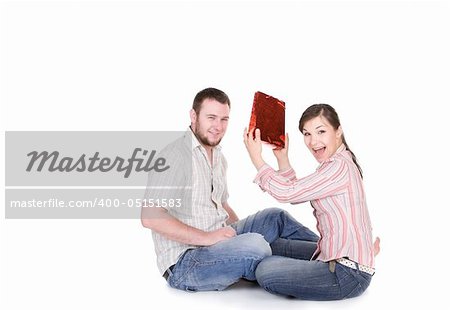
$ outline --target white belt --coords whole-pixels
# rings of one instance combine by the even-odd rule
[[[336,262],[356,270],[360,270],[361,271],[369,274],[372,275],[375,273],[375,269],[364,265],[358,264],[348,259],[344,258],[338,258],[340,259],[336,259]]]

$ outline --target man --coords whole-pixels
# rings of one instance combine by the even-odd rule
[[[141,218],[143,226],[152,230],[159,271],[167,281],[171,287],[189,291],[222,290],[243,278],[254,281],[256,267],[261,260],[273,254],[308,259],[303,253],[312,253],[311,248],[315,249],[318,238],[316,234],[296,221],[286,212],[280,209],[265,209],[240,221],[227,201],[228,197],[226,174],[227,164],[219,145],[226,131],[229,119],[230,101],[226,93],[214,88],[207,88],[197,94],[190,112],[191,126],[183,137],[170,144],[160,153],[167,158],[171,167],[162,174],[154,173],[150,175],[145,200],[150,204],[143,208]],[[154,201],[158,202],[155,208]]]

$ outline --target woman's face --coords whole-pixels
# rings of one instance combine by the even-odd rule
[[[332,126],[323,116],[319,116],[305,122],[303,130],[304,141],[306,145],[318,162],[321,163],[331,157],[342,144],[342,130],[340,126],[336,131]]]

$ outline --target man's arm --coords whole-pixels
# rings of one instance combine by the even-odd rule
[[[229,217],[227,220],[227,224],[229,225],[233,223],[238,221],[239,219],[237,215],[228,203],[229,202],[224,202],[223,204],[222,202],[222,207],[225,209],[229,216]]]
[[[183,223],[168,213],[166,209],[159,207],[142,207],[141,218],[141,222],[143,226],[150,229],[155,232],[160,234],[171,240],[185,244],[200,246],[207,246],[212,245],[220,241],[234,237],[236,233],[232,227],[224,227],[211,232],[206,232]]]

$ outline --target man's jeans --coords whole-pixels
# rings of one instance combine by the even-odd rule
[[[313,232],[298,222],[285,211],[281,209],[272,208],[263,210],[231,225],[237,231],[237,236],[208,247],[201,247],[186,251],[176,264],[168,271],[169,275],[167,279],[170,286],[179,289],[190,291],[222,290],[243,278],[252,281],[256,280],[255,271],[260,262],[271,254],[306,259],[310,258],[315,249],[318,236]],[[296,240],[291,244],[291,240]]]

